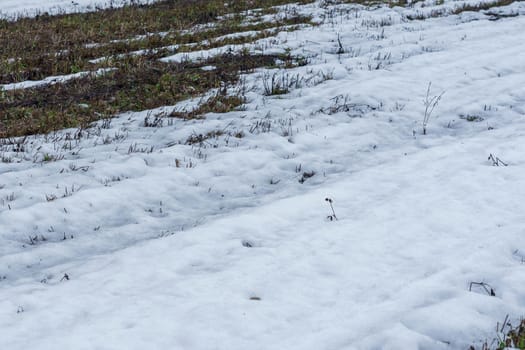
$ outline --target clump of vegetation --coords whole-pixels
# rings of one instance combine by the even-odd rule
[[[468,115],[460,115],[459,118],[463,120],[465,120],[469,122],[480,122],[484,120],[484,118],[478,115],[466,114]]]
[[[212,112],[219,113],[224,113],[232,111],[243,104],[245,100],[243,96],[238,95],[234,95],[230,96],[225,94],[216,94],[208,99],[203,103],[202,103],[196,108],[189,111],[175,111],[170,114],[170,116],[175,117],[186,119],[194,119],[202,117],[204,114]]]
[[[497,334],[490,344],[486,340],[481,346],[480,350],[494,350],[517,349],[521,350],[525,349],[525,319],[520,320],[517,326],[514,326],[511,322],[507,314],[502,324],[497,323],[496,330]],[[469,347],[469,350],[477,350],[473,345]]]
[[[300,88],[303,84],[303,78],[298,75],[300,74],[293,75],[283,72],[276,72],[272,74],[267,72],[263,76],[263,85],[264,95],[267,96],[281,95],[289,93],[292,88]]]
[[[307,179],[311,178],[316,174],[315,171],[311,171],[309,172],[305,171],[304,173],[303,171],[301,178],[297,181],[299,181],[299,183],[303,184]]]

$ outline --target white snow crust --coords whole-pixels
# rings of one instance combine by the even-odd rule
[[[309,65],[287,70],[259,70],[244,77],[247,101],[242,110],[224,114],[209,114],[202,120],[165,119],[161,127],[144,127],[144,120],[158,112],[194,108],[198,99],[151,111],[125,113],[88,130],[73,129],[25,138],[23,151],[7,145],[14,140],[1,140],[2,158],[11,161],[0,163],[0,349],[404,349],[464,349],[494,338],[496,323],[509,314],[514,320],[525,314],[525,79],[524,2],[517,2],[489,13],[472,12],[414,21],[405,18],[413,9],[318,3],[296,7],[298,12],[312,13],[321,25],[278,34],[248,47],[266,52],[290,52],[308,57]],[[263,80],[270,75],[299,79],[287,95],[265,96]],[[423,136],[424,99],[431,81],[431,96],[444,92]],[[476,287],[469,291],[469,282],[485,282],[494,289],[495,297]],[[210,133],[221,134],[198,143],[186,144],[189,138]],[[0,1],[18,11],[33,3]],[[508,166],[494,166],[488,155],[498,157]],[[338,221],[327,218],[333,214],[326,198],[331,198]],[[493,12],[512,16],[494,19]],[[442,6],[454,7],[458,2],[447,1]]]
[[[0,18],[8,18],[31,17],[45,13],[52,14],[59,14],[92,11],[113,7],[120,7],[130,3],[143,4],[153,3],[156,0],[0,0]]]

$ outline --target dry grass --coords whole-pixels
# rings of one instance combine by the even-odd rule
[[[419,12],[415,14],[406,16],[406,19],[411,20],[424,20],[430,18],[440,17],[445,16],[451,14],[458,15],[464,12],[470,11],[475,12],[486,11],[496,7],[506,6],[512,4],[515,0],[496,0],[489,2],[482,2],[475,4],[464,4],[457,6],[452,10],[445,8],[440,8],[432,10],[430,13],[426,13]]]
[[[237,83],[240,74],[258,67],[273,67],[284,61],[288,65],[300,64],[300,60],[287,56],[254,55],[247,52],[221,55],[198,63],[164,63],[157,59],[174,52],[168,47],[177,45],[180,51],[200,50],[231,44],[242,44],[273,35],[279,30],[293,30],[297,25],[312,24],[309,17],[302,16],[291,10],[273,21],[262,21],[262,16],[275,14],[277,10],[271,6],[287,4],[289,0],[220,1],[216,0],[159,1],[151,5],[133,5],[90,13],[81,13],[53,16],[44,13],[34,18],[22,18],[16,21],[0,20],[0,83],[6,84],[86,71],[93,72],[100,68],[112,68],[104,74],[90,74],[61,83],[26,89],[0,91],[0,137],[7,137],[43,133],[68,127],[85,126],[98,119],[107,118],[124,111],[137,111],[175,104],[184,99],[200,96],[212,89],[219,89],[222,93],[207,101],[196,110],[179,115],[185,118],[196,118],[208,112],[226,112],[242,104],[242,97],[225,95],[226,88]],[[244,31],[254,31],[253,35],[219,37]],[[217,69],[209,70],[200,69],[206,65],[213,65]],[[145,50],[140,54],[131,54],[137,50]],[[311,1],[301,0],[300,4]]]
[[[511,4],[516,0],[497,0],[489,2],[474,4],[464,4],[461,6],[455,8],[452,13],[455,14],[459,14],[463,12],[470,11],[476,12],[481,11],[485,11],[495,7],[506,6]]]
[[[28,89],[4,91],[0,99],[1,118],[0,123],[0,136],[4,137],[43,133],[68,127],[88,124],[96,120],[109,117],[123,111],[139,111],[173,104],[185,99],[199,96],[212,89],[220,89],[224,92],[226,87],[236,84],[241,73],[260,67],[273,67],[283,60],[283,55],[255,55],[246,53],[225,54],[197,63],[165,63],[142,56],[130,56],[126,62],[117,62],[116,69],[100,76],[93,74],[59,84],[49,85]],[[216,98],[205,103],[199,109],[179,116],[186,118],[195,118],[207,112],[227,112],[242,104],[241,97],[229,96],[224,93]],[[201,70],[204,65],[212,65],[216,68],[212,70]],[[288,61],[293,58],[285,57]]]
[[[66,14],[54,16],[43,13],[33,18],[21,18],[16,21],[0,20],[0,84],[6,84],[80,72],[93,72],[101,68],[112,68],[103,75],[90,74],[61,83],[34,88],[0,92],[0,137],[18,136],[53,131],[67,127],[84,126],[98,119],[107,118],[124,111],[137,111],[175,104],[184,99],[201,96],[213,88],[222,92],[206,101],[196,110],[173,115],[185,118],[197,118],[208,112],[226,112],[243,104],[242,96],[228,96],[224,91],[238,82],[240,74],[258,67],[290,67],[305,64],[307,59],[288,55],[274,56],[256,55],[243,52],[219,56],[197,63],[163,63],[158,59],[174,52],[185,52],[212,48],[230,44],[243,44],[274,35],[281,30],[293,30],[303,25],[315,25],[309,17],[300,15],[289,6],[271,21],[262,19],[279,11],[273,6],[289,4],[291,0],[253,0],[249,1],[231,0],[167,0],[148,5],[132,5],[89,13]],[[513,0],[497,0],[492,3],[460,7],[455,12],[482,10],[509,4]],[[326,5],[343,2],[376,3],[368,0],[326,0]],[[252,35],[227,35],[253,30]],[[200,69],[206,65],[213,65],[217,69],[209,70]],[[294,3],[308,3],[313,0],[299,0]],[[140,54],[132,52],[143,49]]]
[[[292,14],[285,18],[270,22],[252,22],[262,16],[274,13],[273,5],[280,5],[290,2],[285,0],[254,1],[182,0],[184,1],[165,1],[143,6],[135,5],[95,12],[54,16],[43,14],[34,18],[23,18],[15,22],[0,19],[0,83],[4,84],[28,80],[38,80],[48,76],[68,74],[99,68],[88,61],[96,58],[113,56],[138,50],[149,50],[172,45],[182,45],[190,43],[199,43],[204,40],[241,31],[266,29],[280,26],[307,23],[311,20],[306,17]],[[186,31],[196,26],[210,23],[216,25],[206,30]],[[214,44],[243,43],[243,38],[232,38]],[[223,16],[232,13],[236,14],[232,16]],[[256,12],[248,10],[258,8]]]

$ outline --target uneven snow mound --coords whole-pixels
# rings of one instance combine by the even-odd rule
[[[171,119],[150,128],[144,122],[153,111],[126,113],[87,130],[68,130],[16,140],[0,140],[0,349],[463,349],[492,340],[494,327],[508,315],[525,315],[525,210],[525,54],[523,3],[515,3],[490,14],[467,12],[421,20],[410,18],[419,8],[328,5],[325,1],[296,7],[298,11],[313,13],[321,25],[282,33],[257,44],[268,52],[289,52],[309,57],[306,66],[281,71],[259,70],[245,76],[247,102],[242,110],[189,121]],[[296,80],[288,94],[266,97],[263,84],[270,74]],[[443,93],[426,124],[426,136],[422,131],[426,102]],[[197,100],[164,109],[191,108]],[[435,7],[451,8],[453,1]],[[485,291],[488,284],[496,296]],[[333,211],[325,197],[333,200]]]

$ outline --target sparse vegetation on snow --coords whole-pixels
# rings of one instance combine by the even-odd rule
[[[354,1],[350,0],[192,1],[66,1],[0,0],[0,249],[0,349],[457,349],[482,350],[525,349],[525,287],[525,248],[523,199],[525,195],[525,46],[521,34],[525,26],[525,2],[505,0]]]

